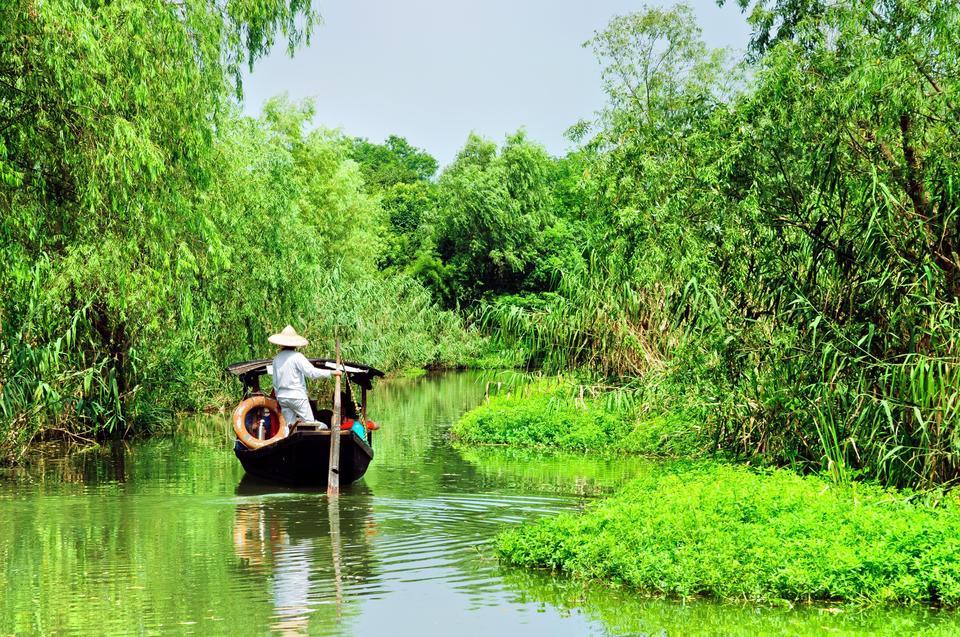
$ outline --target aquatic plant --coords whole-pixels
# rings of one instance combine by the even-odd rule
[[[582,515],[566,514],[505,531],[497,539],[496,550],[506,563],[549,569],[655,594],[687,598],[699,596],[756,601],[841,601],[861,604],[918,603],[956,607],[960,602],[960,511],[952,501],[937,508],[912,503],[904,495],[865,485],[833,486],[820,478],[799,476],[783,469],[763,472],[715,463],[662,465],[639,475],[614,496],[589,506]]]
[[[711,442],[704,427],[697,427],[691,415],[680,412],[665,412],[654,415],[640,411],[631,403],[610,405],[608,393],[597,397],[581,394],[585,386],[562,378],[541,380],[504,395],[493,396],[488,401],[464,414],[452,427],[451,432],[456,439],[470,445],[506,445],[523,449],[547,448],[603,454],[625,453],[655,455],[694,456],[709,450]]]

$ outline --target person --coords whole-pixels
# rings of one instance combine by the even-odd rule
[[[305,421],[314,422],[315,418],[309,402],[306,387],[306,378],[327,378],[341,375],[342,371],[315,368],[310,362],[297,348],[308,345],[309,341],[297,333],[292,326],[287,325],[282,331],[269,337],[268,342],[278,345],[281,349],[273,360],[273,385],[275,394],[288,428],[298,417]],[[326,429],[325,424],[320,427]]]
[[[349,382],[341,392],[341,406],[343,419],[356,419],[360,416],[357,411],[357,406],[353,398]]]

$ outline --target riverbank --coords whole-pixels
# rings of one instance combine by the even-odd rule
[[[816,476],[802,477],[789,470],[764,470],[728,464],[718,459],[687,460],[665,459],[630,480],[612,496],[591,505],[582,514],[565,514],[508,530],[497,536],[496,552],[505,563],[629,587],[649,594],[681,598],[703,597],[765,603],[831,601],[866,605],[891,603],[957,607],[960,603],[960,509],[953,500],[935,506],[911,502],[905,494],[866,484],[836,485]],[[636,452],[661,455],[684,450],[704,450],[704,431],[680,432],[686,426],[679,417],[661,416],[645,421],[632,421],[629,411],[611,411],[599,400],[579,402],[558,390],[494,399],[464,415],[452,431],[462,443],[561,448],[612,455]]]
[[[698,456],[709,449],[710,441],[705,428],[685,412],[677,411],[642,415],[629,405],[612,406],[602,398],[573,397],[569,385],[561,381],[540,381],[514,395],[496,396],[463,416],[452,428],[452,435],[462,443],[482,445],[507,445],[527,449],[534,448],[609,454],[623,453],[683,457]]]

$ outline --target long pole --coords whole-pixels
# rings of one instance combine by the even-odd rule
[[[340,450],[341,416],[341,375],[335,375],[335,384],[333,417],[331,423],[330,451],[327,496],[335,496],[339,495],[339,472]],[[337,338],[335,343],[336,367],[338,371],[342,369],[340,351],[340,342]]]
[[[343,601],[343,592],[341,554],[341,545],[340,516],[338,498],[328,498],[328,513],[334,574],[336,609],[337,618],[341,618]]]

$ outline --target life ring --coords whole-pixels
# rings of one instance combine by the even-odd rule
[[[262,395],[256,395],[243,400],[234,410],[232,418],[234,431],[242,444],[249,449],[257,449],[278,441],[288,435],[286,423],[277,401]],[[259,422],[256,416],[255,410],[265,411],[269,413],[269,429],[263,440],[255,436]]]

